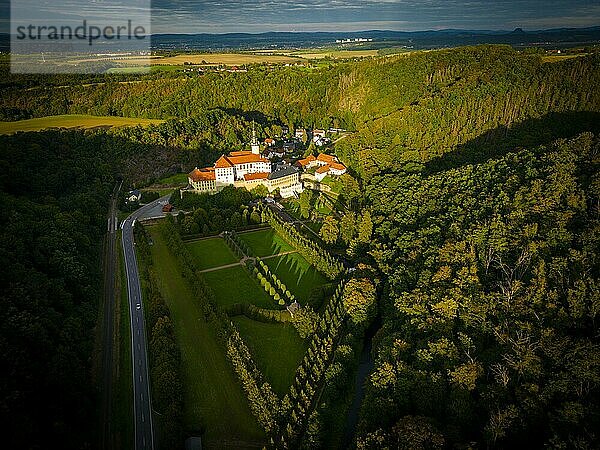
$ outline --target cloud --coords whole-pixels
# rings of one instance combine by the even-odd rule
[[[512,29],[516,27],[531,29],[566,26],[587,26],[600,24],[600,6],[594,1],[584,0],[344,0],[152,0],[152,28],[154,32],[253,32],[276,31],[356,31],[368,29],[414,30],[454,28],[477,29]],[[97,17],[101,20],[121,19],[128,14],[132,15],[143,14],[145,7],[151,0],[16,0],[12,2],[41,20],[61,16],[66,20],[77,21],[84,17]]]

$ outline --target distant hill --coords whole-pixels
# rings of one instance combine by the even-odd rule
[[[528,31],[518,28],[512,31],[470,30],[451,29],[436,31],[431,30],[412,32],[373,30],[358,32],[312,32],[308,33],[274,32],[256,34],[244,33],[212,34],[153,34],[153,48],[158,49],[206,49],[221,50],[226,49],[279,48],[303,48],[319,46],[336,45],[336,40],[361,38],[372,39],[374,41],[361,43],[361,48],[384,48],[392,46],[403,46],[417,49],[438,48],[489,43],[494,44],[509,44],[515,46],[542,45],[549,46],[569,46],[596,43],[600,43],[600,26],[584,28],[568,28]]]
[[[357,32],[284,32],[208,34],[204,33],[190,34],[154,34],[152,41],[154,50],[221,50],[275,49],[306,48],[336,45],[336,40],[362,38],[370,39],[374,41],[361,43],[361,48],[375,49],[401,46],[417,49],[439,48],[481,44],[509,44],[517,47],[535,45],[546,47],[565,47],[600,43],[600,26],[582,28],[563,28],[527,31],[520,28],[510,31],[448,29],[436,31],[430,30],[411,32],[376,30]],[[0,33],[0,51],[9,51],[10,42],[8,33]]]

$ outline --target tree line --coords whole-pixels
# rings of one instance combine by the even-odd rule
[[[263,220],[267,222],[290,243],[295,247],[306,260],[330,279],[334,279],[343,271],[343,264],[337,260],[326,251],[309,239],[300,233],[293,225],[283,221],[268,207],[263,207],[262,212]]]
[[[160,424],[159,443],[162,448],[174,448],[181,445],[184,438],[183,421],[183,390],[181,372],[181,357],[169,309],[159,289],[160,279],[153,267],[151,254],[147,234],[143,226],[138,222],[134,226],[134,231],[137,253],[140,259],[140,275],[144,291],[144,299],[146,324],[149,340],[149,359],[152,394],[152,408],[159,413],[157,418]]]

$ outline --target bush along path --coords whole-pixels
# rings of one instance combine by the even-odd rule
[[[262,208],[262,219],[269,223],[273,229],[279,233],[311,264],[328,278],[332,280],[339,276],[343,270],[343,264],[314,242],[300,233],[292,224],[285,222],[275,213],[269,208]]]

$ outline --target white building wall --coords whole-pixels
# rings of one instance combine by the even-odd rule
[[[232,166],[231,168],[215,168],[215,177],[217,182],[223,184],[233,184],[235,180],[235,170]]]

